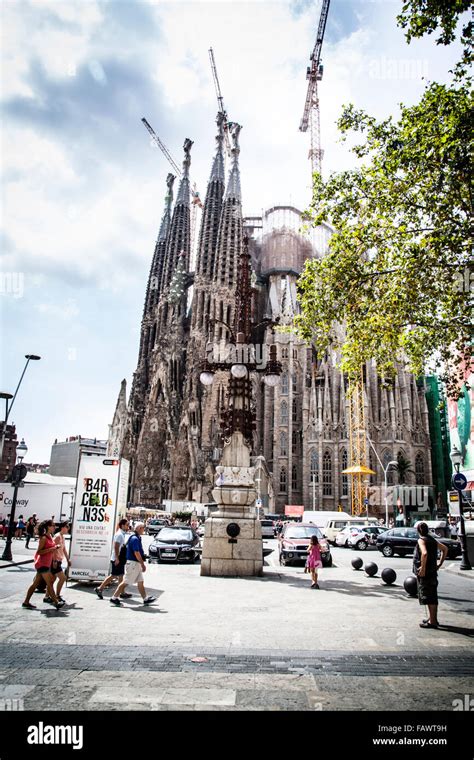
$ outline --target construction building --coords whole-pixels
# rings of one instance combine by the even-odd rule
[[[296,282],[307,258],[324,256],[332,231],[326,223],[306,234],[301,233],[301,211],[291,206],[276,206],[259,215],[244,217],[239,166],[240,126],[231,125],[231,165],[227,179],[224,173],[224,122],[222,113],[218,114],[216,146],[204,203],[195,264],[191,267],[190,219],[192,198],[189,177],[192,141],[185,141],[183,168],[173,206],[173,176],[168,174],[163,215],[151,263],[142,318],[139,353],[128,402],[123,380],[109,437],[108,454],[125,456],[131,463],[130,502],[136,501],[139,488],[140,502],[157,505],[166,499],[211,502],[216,467],[222,455],[221,414],[226,405],[228,373],[217,371],[212,385],[206,387],[198,380],[208,350],[221,351],[231,338],[239,260],[244,235],[248,235],[253,271],[253,317],[256,324],[264,322],[255,341],[267,347],[274,343],[283,369],[278,386],[269,387],[253,376],[256,422],[252,453],[269,473],[261,500],[274,511],[283,512],[285,505],[302,505],[307,508],[350,511],[350,476],[342,473],[350,463],[348,392],[336,356],[316,357],[312,349],[292,333],[270,327],[264,320],[271,319],[289,327],[298,308]],[[412,464],[405,482],[432,487],[429,420],[424,383],[401,368],[390,388],[381,383],[373,362],[363,368],[363,397],[366,429],[383,466],[400,454]],[[363,485],[381,485],[385,475],[371,448],[366,463],[376,473]],[[381,507],[381,490],[375,488],[370,508]],[[388,484],[397,483],[397,473],[389,469]]]

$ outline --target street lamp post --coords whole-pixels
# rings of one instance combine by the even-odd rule
[[[456,471],[452,478],[452,486],[458,493],[459,497],[460,519],[460,537],[462,556],[460,567],[461,570],[473,570],[468,556],[464,517],[463,512],[463,497],[462,492],[467,485],[467,481],[464,475],[460,471],[460,467],[462,463],[462,455],[458,448],[453,445],[450,456],[453,466]]]
[[[14,403],[27,368],[30,361],[37,361],[42,358],[39,356],[30,354],[24,356],[27,360],[21,376],[14,394],[13,396],[8,393],[0,393],[0,398],[5,399],[6,404],[5,417],[0,436],[0,461],[2,461],[4,444],[6,433],[8,420]],[[11,398],[11,404],[8,403]]]
[[[368,437],[369,443],[373,450],[382,470],[384,473],[384,492],[385,514],[385,524],[388,528],[388,512],[387,477],[388,471],[391,466],[397,466],[398,462],[394,460],[390,460],[385,468],[380,458],[370,437]]]
[[[26,455],[28,449],[25,443],[24,438],[17,447],[17,455],[18,463],[13,467],[12,474],[12,483],[14,490],[11,510],[7,536],[5,547],[1,559],[8,561],[13,561],[11,547],[14,531],[15,533],[15,513],[17,500],[18,490],[27,474],[27,470],[22,461]]]

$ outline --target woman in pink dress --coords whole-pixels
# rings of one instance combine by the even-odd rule
[[[322,564],[318,537],[315,534],[311,536],[311,541],[308,550],[308,555],[309,553],[307,564],[311,572],[312,582],[311,588],[319,589],[318,578],[318,569],[322,567]]]

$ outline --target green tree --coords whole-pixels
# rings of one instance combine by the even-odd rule
[[[408,472],[414,474],[411,461],[406,458],[400,451],[397,456],[397,463],[396,470],[399,484],[406,484]]]
[[[360,162],[357,168],[331,175],[326,183],[315,173],[312,203],[305,216],[313,226],[327,220],[336,228],[325,258],[308,260],[299,281],[300,314],[295,318],[295,328],[301,337],[313,343],[320,356],[328,347],[341,351],[341,369],[355,376],[364,362],[375,357],[380,374],[393,378],[398,363],[405,363],[417,376],[423,373],[430,360],[439,367],[451,396],[456,394],[462,372],[459,359],[470,360],[472,289],[472,147],[473,99],[469,76],[459,68],[451,85],[429,83],[419,103],[413,107],[400,106],[400,118],[379,121],[350,105],[345,107],[337,125],[344,141],[349,133],[358,133],[362,139],[351,149]]]

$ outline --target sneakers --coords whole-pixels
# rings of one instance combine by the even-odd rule
[[[109,601],[116,606],[122,606],[120,599],[116,598],[115,598],[112,596]]]
[[[147,596],[143,601],[144,606],[145,605],[149,605],[156,601],[156,597],[151,596]]]
[[[56,609],[57,610],[58,610],[65,606],[65,602],[63,601],[58,601],[57,603],[53,603]]]
[[[95,588],[95,592],[99,599],[103,600],[103,595],[102,591],[98,588]]]
[[[133,595],[131,593],[127,593],[125,592],[120,595],[120,598],[125,599],[132,598]]]

